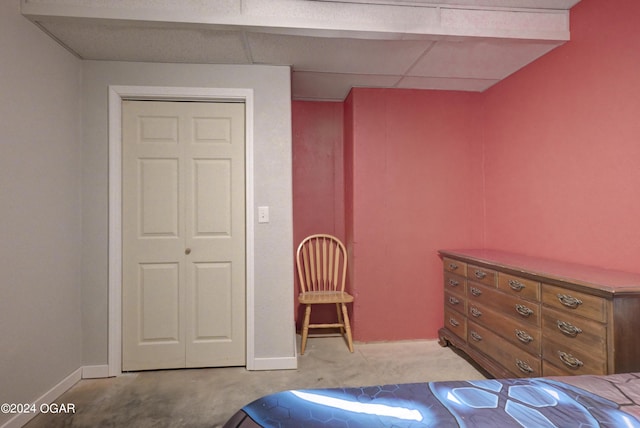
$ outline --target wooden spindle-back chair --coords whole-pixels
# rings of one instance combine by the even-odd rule
[[[347,342],[350,352],[354,352],[349,318],[346,304],[354,301],[354,297],[344,291],[347,271],[347,253],[344,245],[338,238],[327,234],[317,234],[306,237],[299,245],[296,255],[296,264],[301,291],[299,295],[299,303],[306,306],[302,330],[301,356],[305,351],[309,328],[339,328],[341,333]],[[319,304],[336,304],[338,323],[309,324],[312,306]]]

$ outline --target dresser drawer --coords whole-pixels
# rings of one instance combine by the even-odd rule
[[[456,260],[451,258],[443,257],[443,267],[446,272],[450,272],[464,277],[467,273],[467,263]]]
[[[467,331],[467,318],[462,314],[456,311],[451,310],[445,307],[444,314],[444,323],[446,328],[453,333],[462,339],[466,341]]]
[[[445,308],[453,309],[464,314],[466,313],[466,299],[462,296],[458,294],[446,291],[444,292],[445,299]]]
[[[535,281],[504,273],[500,272],[498,275],[498,288],[506,293],[526,299],[537,301],[540,301],[540,292],[541,286],[540,282]]]
[[[542,347],[542,355],[544,359],[573,375],[588,374],[606,374],[607,370],[606,360],[593,353],[576,348],[565,342],[558,343],[544,336]]]
[[[607,300],[603,298],[572,290],[568,290],[555,286],[547,284],[542,284],[542,302],[546,305],[601,322],[607,322],[606,308]]]
[[[469,300],[480,304],[484,304],[488,305],[492,303],[498,294],[497,289],[486,287],[488,286],[475,282],[469,281],[467,285],[467,295]]]
[[[490,307],[497,311],[534,326],[540,326],[540,304],[535,302],[525,300],[500,292],[496,289],[493,289],[474,282],[469,282],[467,293],[468,304],[478,304]]]
[[[466,294],[466,282],[467,282],[466,278],[446,271],[444,273],[444,286],[445,290],[449,290],[463,295]]]
[[[535,357],[506,341],[501,337],[487,329],[474,322],[469,321],[468,330],[468,342],[472,347],[489,356],[499,364],[519,377],[534,377],[541,376],[542,372],[540,359],[536,355]]]
[[[489,286],[495,287],[496,285],[497,272],[493,270],[469,264],[467,267],[467,277],[472,280],[482,283]]]
[[[575,373],[571,371],[563,369],[557,367],[545,360],[542,360],[542,371],[544,377],[553,376],[568,376],[575,375]]]
[[[537,326],[533,326],[527,323],[522,323],[514,319],[505,316],[487,307],[474,304],[468,305],[467,314],[468,319],[478,323],[488,328],[497,334],[503,337],[522,349],[536,356],[541,356],[541,330]]]
[[[564,311],[555,310],[548,308],[543,308],[542,327],[545,336],[558,343],[562,343],[571,349],[578,349],[595,357],[604,360],[606,359],[606,326],[595,321],[580,317]]]

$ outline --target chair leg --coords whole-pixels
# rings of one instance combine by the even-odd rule
[[[305,351],[308,334],[310,317],[311,309],[311,305],[306,305],[305,314],[302,330],[301,350],[300,355],[303,355]]]
[[[344,319],[344,324],[346,332],[349,350],[352,354],[354,351],[353,346],[351,329],[346,304],[343,303],[341,306],[342,306],[343,317]]]
[[[338,320],[339,323],[343,325],[340,326],[340,332],[343,336],[345,335],[345,331],[344,326],[342,314],[340,304],[338,303],[336,303],[337,316]]]

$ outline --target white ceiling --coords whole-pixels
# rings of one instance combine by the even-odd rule
[[[292,94],[294,99],[343,100],[352,86],[482,91],[565,42],[569,39],[569,9],[580,0],[215,0],[127,0],[22,0],[22,13],[81,59],[95,60],[227,64],[267,64],[292,66]]]

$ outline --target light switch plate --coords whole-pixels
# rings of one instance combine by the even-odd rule
[[[258,207],[258,223],[269,223],[269,207],[267,206],[262,206]]]

